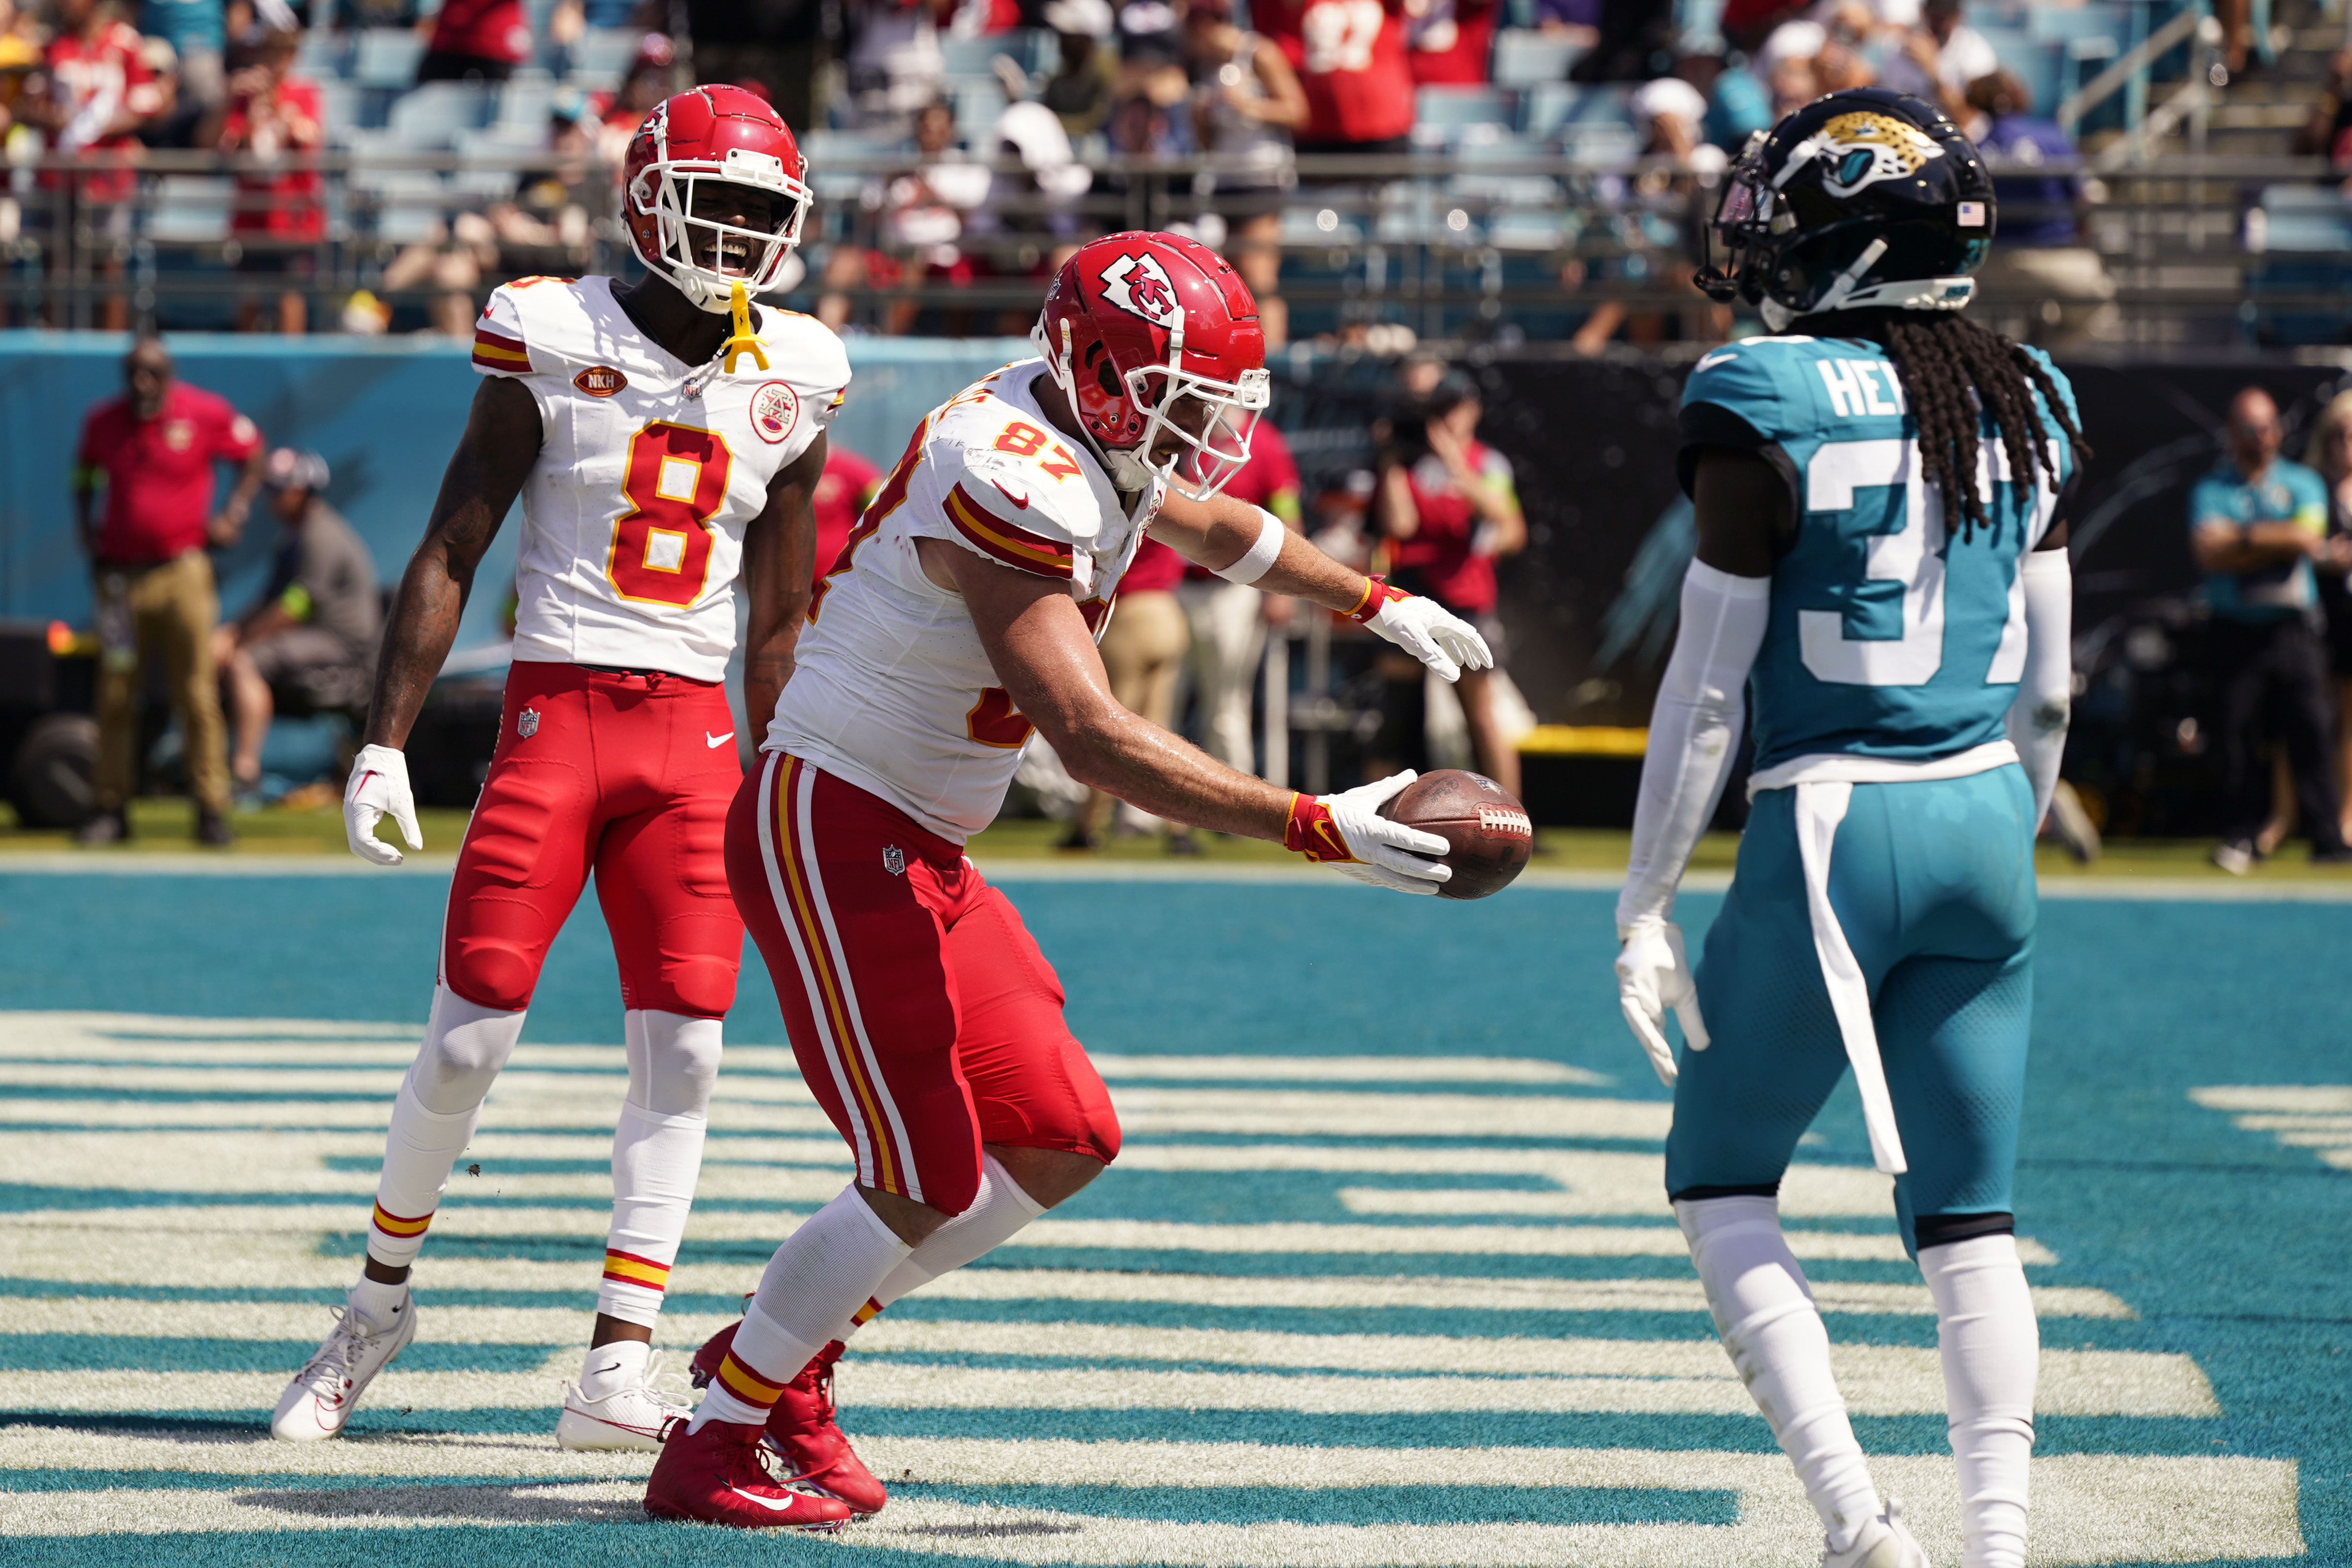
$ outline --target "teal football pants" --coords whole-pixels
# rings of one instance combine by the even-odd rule
[[[2036,917],[2032,791],[2021,768],[2011,765],[1954,780],[1854,784],[1828,859],[1828,900],[1862,972],[1908,1170],[1895,1181],[1905,1245],[1916,1254],[1919,1218],[2010,1212],[2032,1002],[2031,960]],[[1849,1064],[1815,944],[1798,837],[1794,788],[1759,793],[1740,846],[1734,884],[1706,939],[1696,982],[1712,1047],[1683,1052],[1665,1160],[1668,1193],[1688,1198],[1775,1191],[1798,1143]]]

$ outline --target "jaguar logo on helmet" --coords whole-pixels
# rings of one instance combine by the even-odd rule
[[[1160,327],[1169,326],[1178,308],[1174,287],[1162,264],[1152,256],[1122,255],[1098,275],[1106,297],[1111,303]]]
[[[1892,116],[1869,112],[1853,112],[1836,116],[1823,124],[1817,134],[1823,146],[1819,155],[1826,165],[1822,186],[1831,195],[1843,200],[1876,182],[1907,177],[1916,173],[1928,160],[1944,157],[1943,150],[1921,130]]]

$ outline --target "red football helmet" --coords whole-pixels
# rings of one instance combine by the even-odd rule
[[[688,300],[708,311],[725,312],[737,282],[755,295],[774,284],[799,237],[812,195],[805,181],[806,163],[789,128],[766,101],[740,87],[719,85],[694,88],[657,104],[628,143],[623,174],[625,218],[636,252],[648,268],[668,278]],[[782,218],[772,231],[749,229],[694,216],[694,195],[698,182],[742,184],[782,198]],[[698,228],[710,241],[712,266],[697,263],[689,235]]]
[[[1265,341],[1254,300],[1235,269],[1213,250],[1193,240],[1165,233],[1129,231],[1092,241],[1065,264],[1050,288],[1032,339],[1122,489],[1139,489],[1155,473],[1170,478],[1181,464],[1195,495],[1215,495],[1247,461],[1252,430],[1270,395]],[[1175,450],[1161,458],[1154,454],[1163,432],[1180,437]],[[1200,409],[1176,416],[1188,400]]]

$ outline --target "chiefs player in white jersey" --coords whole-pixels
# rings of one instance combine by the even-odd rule
[[[1429,601],[1402,595],[1327,558],[1270,514],[1217,493],[1242,464],[1269,388],[1255,303],[1232,267],[1207,247],[1169,235],[1127,233],[1081,248],[1052,284],[1034,338],[1041,356],[990,375],[926,417],[812,601],[793,677],[728,823],[729,879],[772,975],[804,1079],[856,1153],[856,1180],[778,1249],[744,1317],[697,1353],[710,1389],[688,1431],[673,1430],[649,1481],[646,1506],[656,1515],[752,1527],[807,1522],[761,1485],[761,1436],[794,1475],[867,1514],[886,1495],[840,1436],[824,1386],[845,1337],[899,1296],[981,1256],[1086,1185],[1118,1152],[1119,1130],[1103,1083],[1063,1020],[1061,987],[1011,904],[962,857],[962,842],[995,816],[1028,736],[1042,732],[1075,777],[1178,823],[1279,842],[1373,883],[1434,893],[1445,841],[1377,815],[1412,773],[1337,795],[1306,798],[1233,770],[1117,703],[1095,646],[1122,575],[1148,532],[1229,579],[1306,598],[1364,622],[1448,678],[1491,662],[1477,633]]]
[[[496,289],[478,328],[473,363],[485,378],[393,609],[367,731],[345,800],[352,851],[378,864],[403,858],[374,829],[385,815],[421,849],[401,747],[451,643],[478,562],[515,497],[523,499],[516,636],[499,742],[457,859],[426,1036],[394,1106],[363,1271],[331,1334],[278,1402],[272,1432],[292,1441],[335,1436],[372,1379],[417,1331],[406,1277],[488,1088],[516,1044],[544,955],[593,870],[621,973],[629,1083],[613,1148],[614,1207],[593,1346],[557,1425],[565,1447],[650,1448],[682,1407],[648,1385],[649,1342],[697,1181],[723,1017],[735,994],[743,929],[725,883],[724,816],[741,774],[722,677],[736,639],[733,584],[740,574],[755,591],[746,658],[749,711],[763,724],[788,668],[813,570],[812,495],[825,463],[824,429],[849,378],[843,346],[814,320],[748,305],[781,272],[809,204],[804,162],[783,121],[752,93],[711,86],[659,105],[629,146],[624,176],[630,230],[648,274],[640,280],[527,279]]]

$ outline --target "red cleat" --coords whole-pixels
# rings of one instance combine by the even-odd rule
[[[648,1482],[644,1507],[652,1518],[753,1529],[837,1531],[852,1518],[848,1506],[837,1500],[792,1489],[771,1475],[760,1427],[712,1420],[696,1433],[676,1426],[662,1448]]]
[[[793,1482],[811,1486],[840,1500],[859,1517],[878,1512],[887,1501],[887,1490],[860,1460],[836,1424],[833,1387],[834,1364],[846,1347],[837,1340],[827,1344],[787,1385],[772,1412],[764,1431],[767,1444],[780,1455]],[[708,1386],[732,1344],[735,1324],[719,1331],[697,1352],[692,1362],[692,1380],[697,1387]]]

